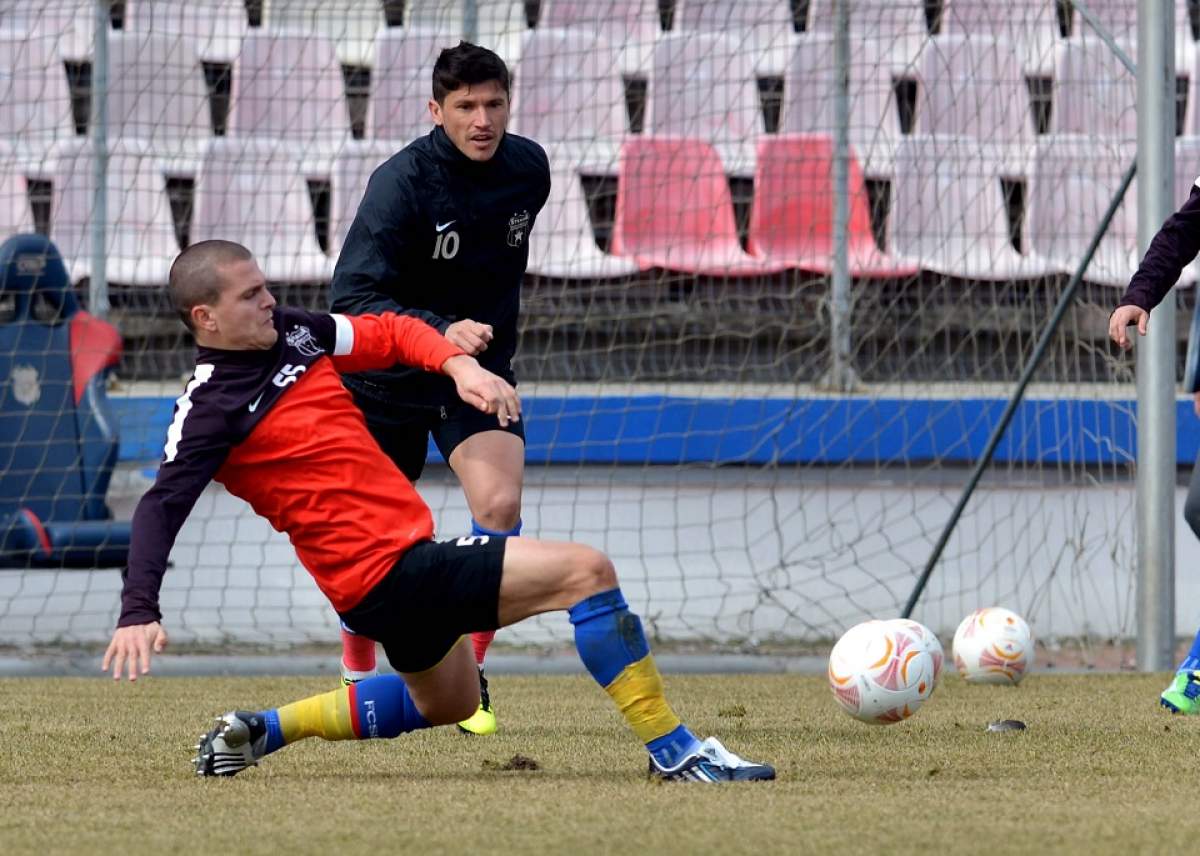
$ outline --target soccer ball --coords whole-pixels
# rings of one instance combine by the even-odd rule
[[[828,677],[832,693],[839,706],[854,718],[870,724],[891,724],[911,717],[934,691],[941,666],[942,654],[941,647],[933,633],[918,623],[904,620],[881,621],[873,620],[852,627],[838,641],[830,655]]]
[[[991,607],[976,610],[965,618],[957,628],[952,649],[956,668],[969,683],[1017,685],[1034,664],[1034,641],[1028,624],[1019,616],[1005,608]]]

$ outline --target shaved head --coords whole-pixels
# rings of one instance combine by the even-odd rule
[[[214,305],[218,302],[224,282],[222,269],[229,264],[252,259],[253,255],[247,248],[234,242],[222,240],[208,240],[190,246],[177,256],[170,270],[168,288],[174,307],[189,330],[196,332],[191,315],[192,308],[199,305]]]

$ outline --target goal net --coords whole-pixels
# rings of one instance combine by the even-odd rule
[[[192,343],[163,295],[167,268],[182,246],[215,236],[238,240],[253,249],[280,302],[324,309],[333,267],[371,170],[431,126],[426,105],[436,53],[466,36],[497,50],[512,70],[510,131],[536,139],[549,151],[554,188],[530,235],[516,368],[526,409],[528,459],[522,510],[526,535],[591,543],[613,556],[627,596],[657,640],[737,650],[793,650],[825,643],[856,621],[899,614],[1040,333],[1136,152],[1135,76],[1067,1],[852,0],[843,50],[835,0],[477,0],[127,0],[113,3],[99,31],[91,0],[0,1],[0,233],[46,233],[57,245],[80,303],[115,326],[124,345],[105,392],[120,441],[106,501],[115,521],[127,520],[154,476],[174,403],[192,367]],[[1132,190],[1108,230],[1030,391],[952,538],[914,616],[945,635],[974,607],[1001,604],[1022,613],[1044,639],[1121,639],[1133,634],[1133,363],[1106,343],[1105,322],[1136,264],[1136,195]],[[271,647],[335,640],[336,619],[283,536],[215,485],[205,492],[178,538],[161,597],[173,641]],[[120,570],[46,567],[9,539],[0,576],[0,644],[21,647],[104,641],[117,612]],[[30,497],[30,473],[56,472],[63,492],[86,455],[46,455],[45,420],[88,404],[48,392],[58,352],[33,353],[12,333],[0,349],[2,516],[56,497]],[[1182,2],[1177,27],[1177,182],[1180,201],[1200,169],[1192,23]],[[469,529],[466,500],[435,452],[419,486],[444,537]],[[1135,3],[1096,0],[1087,7],[1119,49],[1136,60]],[[571,638],[565,619],[552,615],[502,633],[501,643],[553,645]],[[2,294],[0,333],[21,322],[13,295]],[[30,367],[43,373],[41,403],[29,401]],[[1180,461],[1194,454],[1181,421]],[[1200,557],[1181,535],[1181,556]]]

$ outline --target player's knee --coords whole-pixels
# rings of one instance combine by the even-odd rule
[[[508,532],[520,521],[520,492],[505,486],[495,490],[483,499],[474,516],[477,523],[487,529],[498,532]]]
[[[453,688],[442,688],[436,698],[422,700],[418,707],[427,721],[433,726],[452,724],[466,720],[474,714],[480,704],[479,686],[477,681],[471,680]]]
[[[602,591],[606,591],[616,587],[618,583],[615,568],[608,556],[599,550],[581,545],[577,545],[575,554],[572,558],[570,580],[571,595],[578,599],[585,598]]]

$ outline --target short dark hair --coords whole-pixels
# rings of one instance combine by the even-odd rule
[[[206,240],[190,246],[178,255],[169,272],[168,290],[175,309],[189,331],[196,332],[190,314],[192,308],[198,305],[214,305],[221,296],[222,279],[221,266],[254,258],[249,249],[237,243],[224,240]]]
[[[504,61],[495,53],[487,48],[461,40],[456,47],[443,49],[434,65],[432,77],[432,92],[434,100],[442,104],[449,93],[465,86],[470,86],[496,80],[507,95],[510,89],[510,73]]]

